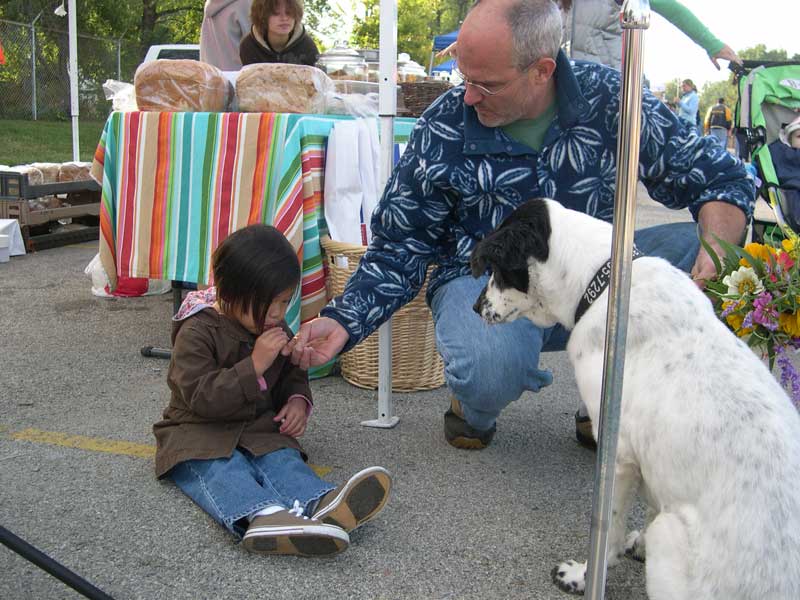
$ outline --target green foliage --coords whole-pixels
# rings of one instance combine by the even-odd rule
[[[398,0],[398,31],[397,36],[398,52],[408,52],[414,60],[427,68],[430,58],[434,36],[450,32],[458,28],[472,3],[467,0]],[[366,13],[364,18],[356,20],[350,42],[354,47],[369,48],[379,48],[380,3],[379,0],[366,0],[365,5]]]

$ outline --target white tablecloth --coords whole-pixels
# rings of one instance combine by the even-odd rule
[[[25,247],[19,223],[16,219],[0,219],[0,235],[8,235],[10,243],[9,247],[10,253],[9,251],[10,256],[25,255],[26,253]]]

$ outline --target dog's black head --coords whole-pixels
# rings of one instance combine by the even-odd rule
[[[498,228],[477,244],[471,256],[471,269],[474,277],[479,277],[488,270],[492,273],[499,288],[513,287],[522,292],[528,292],[528,259],[532,258],[540,262],[546,261],[549,255],[549,241],[551,230],[550,221],[546,203],[543,198],[536,198],[528,201],[520,206],[502,222]]]
[[[551,226],[547,203],[543,198],[537,198],[524,203],[505,219],[497,229],[477,244],[471,256],[471,269],[474,277],[478,277],[490,270],[491,278],[474,305],[474,310],[490,323],[509,321],[527,312],[528,294],[531,285],[529,259],[544,263],[549,258],[549,244]]]

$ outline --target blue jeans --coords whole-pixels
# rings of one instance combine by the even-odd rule
[[[437,347],[443,359],[446,382],[450,390],[460,402],[467,422],[476,429],[483,430],[490,428],[502,410],[527,390],[535,392],[552,383],[552,372],[538,368],[539,353],[564,350],[570,333],[559,325],[546,329],[539,328],[527,319],[495,325],[487,325],[473,310],[473,305],[489,277],[474,278],[466,276],[455,279],[440,287],[432,299],[431,308],[435,325]],[[700,245],[697,236],[695,223],[676,223],[642,229],[635,233],[635,243],[643,253],[664,258],[683,271],[689,272],[696,259]]]
[[[728,135],[728,131],[721,127],[711,127],[709,133],[710,137],[714,138],[723,148],[727,148]]]
[[[254,512],[271,505],[280,505],[290,509],[296,499],[304,509],[315,507],[318,499],[336,487],[318,477],[295,448],[283,448],[258,457],[238,447],[230,458],[189,460],[178,464],[169,472],[168,477],[189,497],[221,525],[238,537],[242,537],[247,527],[246,517]]]

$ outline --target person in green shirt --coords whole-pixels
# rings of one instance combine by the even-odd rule
[[[619,70],[621,65],[621,28],[619,16],[621,2],[614,0],[556,0],[562,12],[562,45],[570,58],[597,62]],[[715,36],[709,30],[688,8],[676,0],[650,0],[650,7],[681,31],[694,42],[705,50],[716,69],[720,69],[719,59],[742,64],[741,60],[733,49]],[[438,57],[449,56],[456,57],[456,44],[454,43],[437,55]]]

